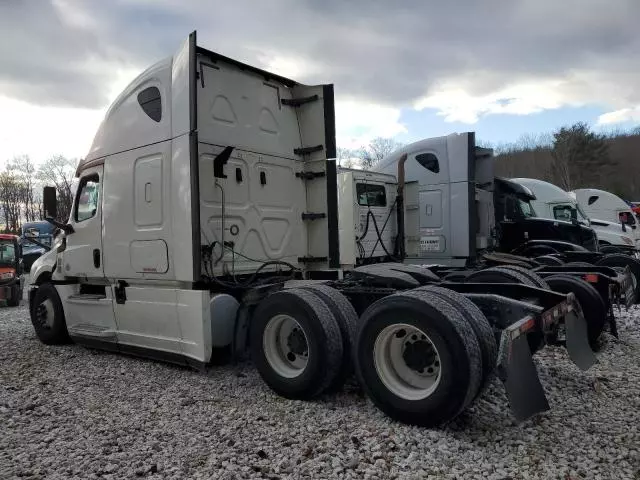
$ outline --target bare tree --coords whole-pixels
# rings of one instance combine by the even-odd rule
[[[16,233],[19,231],[21,222],[21,201],[23,186],[20,180],[14,172],[7,170],[0,174],[0,198],[5,224],[5,232]]]
[[[72,185],[77,162],[60,155],[56,155],[51,157],[41,165],[37,173],[37,177],[43,184],[55,187],[57,192],[57,220],[64,222],[68,220],[71,211],[73,198]]]
[[[379,162],[386,156],[404,145],[390,138],[376,137],[366,146],[360,148],[355,154],[360,160],[362,167],[366,169],[371,168]]]
[[[337,150],[337,155],[338,165],[347,168],[353,168],[354,163],[353,158],[355,156],[353,151],[349,149],[338,147]]]
[[[14,174],[18,182],[21,200],[23,216],[26,221],[33,221],[41,219],[40,197],[36,190],[37,188],[36,177],[35,179],[36,168],[34,164],[28,156],[24,155],[23,156],[15,157],[9,163],[6,170]]]

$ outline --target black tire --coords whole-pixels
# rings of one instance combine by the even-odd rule
[[[482,359],[479,343],[471,327],[462,314],[447,303],[431,293],[413,290],[383,298],[370,305],[361,317],[358,332],[355,351],[355,367],[358,378],[366,393],[383,412],[393,419],[410,424],[430,427],[440,425],[453,419],[467,407],[477,394],[482,376]],[[403,324],[418,329],[430,338],[439,355],[439,381],[434,391],[422,398],[414,399],[405,398],[393,392],[382,380],[376,367],[376,341],[381,333],[395,325],[400,329],[396,334],[389,333],[391,340],[402,338]]]
[[[48,345],[65,344],[71,342],[67,329],[65,316],[61,300],[54,286],[49,283],[44,283],[38,287],[34,297],[33,306],[31,313],[31,321],[37,336],[41,342]],[[50,310],[45,307],[46,302],[50,302],[51,309]],[[53,314],[53,318],[49,318],[51,311]]]
[[[585,262],[576,261],[574,262],[569,262],[564,265],[566,266],[581,267],[592,267],[595,265]]]
[[[536,257],[533,259],[537,262],[543,265],[552,266],[560,266],[564,264],[564,262],[560,259],[552,255],[541,255],[543,256]]]
[[[619,248],[612,245],[600,245],[599,248],[599,252],[605,254],[623,254],[623,251]]]
[[[535,246],[530,246],[524,249],[522,255],[525,256],[532,257],[546,255],[555,254],[559,253],[557,250],[547,245],[533,245]]]
[[[587,323],[588,339],[593,350],[597,350],[598,340],[604,328],[606,321],[607,312],[605,304],[597,290],[590,284],[582,279],[566,275],[559,274],[550,276],[546,279],[552,290],[561,293],[573,293],[581,307]]]
[[[354,308],[347,298],[340,292],[334,288],[324,285],[317,284],[301,287],[301,289],[310,291],[317,295],[329,308],[336,320],[341,333],[343,353],[342,362],[340,372],[327,388],[326,392],[334,392],[340,390],[349,376],[353,375],[352,351],[357,331],[358,320],[358,316]]]
[[[15,307],[19,306],[22,299],[22,291],[20,287],[18,283],[11,291],[11,296],[7,300],[7,306],[10,307]]]
[[[529,279],[537,287],[545,289],[549,289],[549,286],[545,280],[541,277],[531,270],[521,267],[513,265],[505,265],[497,268],[506,269],[518,272]]]
[[[629,266],[632,274],[635,279],[635,293],[636,303],[640,303],[640,262],[632,257],[622,254],[607,254],[595,264],[599,266],[616,267],[624,267]]]
[[[466,272],[454,272],[446,275],[442,278],[443,281],[452,282],[464,282],[469,274]]]
[[[482,312],[473,302],[463,295],[450,289],[434,286],[424,286],[416,289],[413,291],[426,291],[434,294],[461,312],[473,329],[480,346],[482,358],[482,375],[481,384],[475,398],[481,395],[484,390],[495,373],[498,349],[495,334],[493,329],[489,322]]]
[[[270,295],[259,303],[253,314],[250,331],[250,350],[252,359],[265,383],[274,391],[284,397],[292,399],[310,399],[323,393],[340,372],[343,358],[342,340],[339,326],[330,309],[315,293],[299,289],[286,289]],[[297,322],[305,336],[308,354],[307,364],[298,376],[288,377],[279,374],[268,361],[263,344],[265,331],[270,321],[278,315],[287,315]]]
[[[474,272],[467,276],[466,282],[477,283],[520,283],[529,286],[537,287],[538,285],[527,276],[523,275],[518,271],[513,270],[502,267],[492,267]]]
[[[532,279],[529,275],[525,275],[520,272],[512,268],[496,267],[492,267],[487,269],[481,270],[473,273],[467,277],[467,282],[492,283],[519,283],[525,285],[544,289]],[[544,336],[542,332],[534,332],[527,334],[528,343],[532,353],[538,352],[544,345]]]

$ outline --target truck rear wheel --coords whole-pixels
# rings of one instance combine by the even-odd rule
[[[44,283],[38,287],[34,297],[33,306],[30,313],[32,323],[37,336],[42,343],[50,345],[70,343],[70,338],[68,334],[63,307],[59,296],[54,286],[49,283]]]
[[[599,251],[604,254],[622,254],[623,252],[621,249],[612,245],[600,245],[599,247]]]
[[[495,267],[501,269],[506,269],[511,270],[517,272],[526,277],[537,287],[545,289],[549,289],[549,286],[545,280],[534,272],[525,268],[513,265],[505,265],[500,267]]]
[[[591,346],[594,351],[598,348],[598,339],[603,331],[606,319],[606,307],[598,291],[589,283],[581,279],[567,275],[552,275],[546,279],[552,290],[562,293],[573,293],[581,307],[587,324],[588,339]]]
[[[494,332],[492,327],[482,312],[473,302],[463,295],[455,291],[440,287],[434,286],[424,286],[408,292],[417,291],[424,291],[432,293],[448,303],[454,308],[457,308],[464,316],[473,329],[479,344],[482,356],[482,376],[481,385],[476,397],[480,395],[488,384],[494,373],[496,365],[498,349]]]
[[[487,269],[481,270],[473,273],[467,277],[467,282],[494,283],[519,283],[525,285],[539,288],[543,288],[528,275],[524,275],[519,271],[512,268],[498,267],[492,267]],[[541,331],[527,334],[527,339],[531,352],[534,353],[541,349],[544,345],[544,336]]]
[[[340,372],[326,390],[332,392],[339,391],[342,387],[349,376],[353,373],[352,354],[352,349],[355,342],[358,320],[358,316],[353,306],[343,294],[334,288],[324,285],[311,285],[300,288],[313,292],[328,306],[336,320],[341,333],[343,350],[342,365]]]
[[[584,267],[587,268],[592,267],[595,265],[586,262],[582,262],[577,261],[573,262],[569,262],[565,264],[565,266],[582,267],[580,268]]]
[[[411,291],[382,298],[371,305],[361,316],[355,350],[355,366],[358,377],[366,393],[383,412],[393,419],[410,424],[424,426],[436,426],[450,421],[465,409],[475,397],[479,389],[482,376],[482,357],[477,338],[469,324],[460,312],[434,294],[424,291]]]
[[[559,258],[552,255],[543,255],[541,256],[535,257],[534,260],[540,264],[550,266],[559,266],[563,265],[564,262],[560,259]]]
[[[555,254],[560,253],[556,249],[547,245],[535,245],[531,246],[527,246],[520,252],[518,248],[514,251],[518,251],[518,254],[523,256],[532,257],[546,255]]]
[[[338,324],[329,307],[314,293],[299,289],[288,289],[273,294],[264,299],[255,310],[251,324],[250,341],[250,350],[253,361],[261,376],[270,388],[281,396],[292,399],[310,399],[324,392],[339,374],[343,359],[342,339]]]
[[[607,254],[595,264],[599,266],[616,267],[624,267],[629,266],[633,277],[636,303],[640,303],[640,262],[632,257],[622,254]]]

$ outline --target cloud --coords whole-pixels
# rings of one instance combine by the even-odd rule
[[[309,83],[334,82],[338,100],[354,108],[352,131],[368,113],[375,122],[366,125],[371,131],[402,132],[397,113],[403,108],[431,108],[451,121],[475,122],[484,115],[499,114],[522,115],[569,105],[597,105],[617,112],[640,104],[640,74],[635,65],[640,46],[640,3],[636,0],[566,0],[559,2],[532,0],[505,2],[496,0],[447,2],[356,0],[347,2],[335,0],[206,1],[152,0],[75,1],[69,0],[0,2],[0,27],[4,33],[0,49],[0,90],[4,95],[33,104],[102,109],[108,104],[110,89],[123,70],[140,69],[173,52],[190,31],[197,28],[200,43],[210,49]],[[343,108],[340,114],[350,116],[349,109]]]
[[[621,123],[630,122],[640,123],[640,105],[633,107],[620,109],[615,111],[608,112],[599,116],[597,124],[601,125],[608,125]]]

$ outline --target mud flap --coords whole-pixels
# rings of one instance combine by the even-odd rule
[[[587,325],[583,316],[578,316],[575,311],[570,311],[565,315],[566,343],[566,347],[572,361],[582,370],[587,370],[598,361],[588,342]]]
[[[624,274],[625,282],[625,290],[624,294],[625,298],[625,306],[627,310],[630,306],[634,305],[637,299],[635,297],[635,291],[633,283],[632,273],[628,267],[625,270],[625,276]]]
[[[526,333],[530,326],[535,326],[532,318],[526,317],[502,331],[498,364],[498,375],[504,384],[512,412],[518,422],[523,421],[538,413],[549,410],[549,404],[537,372],[529,346]]]

